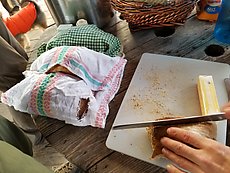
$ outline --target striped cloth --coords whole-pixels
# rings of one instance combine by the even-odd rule
[[[80,26],[75,26],[59,32],[47,43],[43,43],[38,49],[38,50],[37,56],[39,56],[43,53],[55,47],[64,46],[81,46],[86,47],[93,50],[97,52],[103,53],[112,57],[120,55],[121,51],[121,44],[118,38],[113,35],[109,33],[105,32],[97,27],[96,25],[82,25]]]
[[[92,50],[85,47],[69,46],[62,46],[51,49],[44,53],[33,62],[30,68],[30,71],[24,72],[26,78],[1,95],[1,99],[2,103],[9,105],[22,112],[27,112],[31,114],[45,116],[65,121],[66,123],[78,126],[85,126],[90,125],[94,127],[104,128],[106,123],[106,119],[109,113],[109,104],[119,89],[122,78],[125,65],[127,61],[120,57],[112,57]],[[87,110],[80,119],[76,115],[79,110],[79,106],[81,98],[90,100],[89,101]],[[67,68],[71,75],[59,72],[46,74],[57,65]]]

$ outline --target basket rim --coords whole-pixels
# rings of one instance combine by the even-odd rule
[[[165,6],[159,5],[152,7],[148,6],[148,8],[145,7],[147,6],[143,6],[143,2],[140,3],[132,2],[131,3],[124,0],[111,0],[111,4],[114,9],[119,12],[121,17],[128,22],[131,29],[136,28],[141,28],[145,29],[157,27],[174,26],[178,26],[182,25],[186,22],[187,18],[189,15],[193,10],[194,9],[196,0],[181,0],[179,4],[178,2],[176,5]],[[131,4],[134,6],[129,6]]]

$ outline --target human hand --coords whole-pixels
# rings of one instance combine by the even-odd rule
[[[225,114],[225,115],[227,119],[230,119],[230,102],[229,102],[223,106],[221,110],[226,113]]]
[[[230,148],[211,139],[206,138],[194,133],[179,128],[173,127],[167,128],[167,132],[170,138],[164,136],[161,140],[161,142],[164,147],[162,150],[163,155],[176,164],[182,168],[191,172],[192,173],[230,173]],[[183,173],[183,171],[179,168],[174,165],[167,166],[167,171],[170,173]]]

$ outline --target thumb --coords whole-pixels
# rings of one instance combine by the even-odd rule
[[[224,107],[222,111],[225,112],[225,115],[227,119],[230,119],[230,107],[225,107],[225,109]]]

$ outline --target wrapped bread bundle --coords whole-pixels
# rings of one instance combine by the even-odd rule
[[[26,78],[16,85],[1,95],[1,99],[3,103],[13,107],[17,110],[36,115],[46,116],[66,121],[66,123],[78,126],[85,126],[90,125],[94,127],[104,128],[106,123],[106,119],[109,112],[109,102],[113,99],[119,88],[123,75],[124,68],[126,63],[126,59],[119,57],[111,57],[102,53],[96,52],[85,47],[69,46],[59,46],[61,47],[56,47],[44,53],[32,63],[29,71],[24,72]]]
[[[83,80],[77,77],[71,77],[62,73],[58,73],[43,74],[27,72],[27,77],[23,80],[4,93],[2,95],[1,99],[2,103],[12,106],[17,110],[35,115],[48,116],[46,117],[54,118],[65,121],[66,123],[71,124],[78,126],[83,126],[90,125],[95,126],[95,124],[98,106],[99,106],[90,88],[86,84]]]

